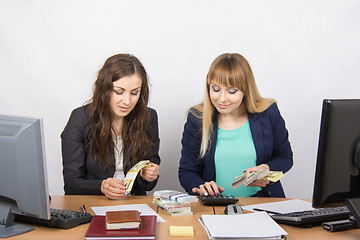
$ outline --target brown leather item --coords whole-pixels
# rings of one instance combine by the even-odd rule
[[[109,230],[130,229],[140,229],[142,226],[142,220],[141,220],[139,211],[135,210],[127,210],[123,211],[110,211],[106,212],[106,229]]]

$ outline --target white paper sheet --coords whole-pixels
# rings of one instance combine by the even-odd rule
[[[128,205],[121,205],[109,206],[95,207],[91,207],[91,208],[96,215],[106,215],[104,214],[108,211],[113,211],[132,210],[138,210],[141,214],[140,213],[141,216],[148,215],[156,215],[157,217],[157,222],[167,222],[151,208],[146,204],[130,204]]]
[[[235,215],[202,215],[202,219],[210,234],[214,238],[256,238],[262,238],[275,237],[285,235],[288,233],[280,227],[267,213],[263,212],[257,212],[259,213],[254,213]]]
[[[293,199],[291,200],[287,200],[275,202],[260,204],[242,206],[243,209],[255,212],[254,208],[280,213],[285,213],[301,211],[314,210],[314,208],[312,208],[311,202],[308,202],[303,200],[297,199]]]

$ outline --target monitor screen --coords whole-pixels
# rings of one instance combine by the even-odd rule
[[[360,99],[336,100],[329,100],[327,99],[323,101],[321,121],[315,177],[312,203],[313,207],[318,207],[325,206],[330,203],[340,202],[345,203],[346,198],[360,197],[360,176],[359,172],[360,162]]]
[[[7,237],[20,234],[34,229],[31,227],[16,223],[14,221],[15,214],[25,215],[37,218],[50,219],[49,198],[48,192],[43,137],[42,118],[37,118],[17,117],[0,115],[0,197],[0,237]]]

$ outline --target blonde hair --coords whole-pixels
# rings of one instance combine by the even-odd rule
[[[245,104],[247,111],[251,113],[261,113],[265,110],[277,100],[270,98],[263,98],[259,92],[250,66],[246,59],[241,55],[237,53],[224,53],[216,58],[211,65],[206,80],[206,89],[203,103],[193,106],[189,111],[195,116],[202,119],[202,141],[200,151],[200,158],[202,158],[206,153],[211,143],[211,135],[214,129],[213,119],[214,113],[216,110],[211,101],[209,93],[210,89],[210,84],[214,82],[225,86],[238,88],[244,95],[243,101]]]

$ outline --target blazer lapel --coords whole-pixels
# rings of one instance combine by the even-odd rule
[[[263,135],[263,131],[259,116],[258,114],[249,113],[248,116],[249,116],[249,120],[250,128],[254,144],[256,152],[257,158],[257,165],[258,165],[264,162],[264,146]]]

